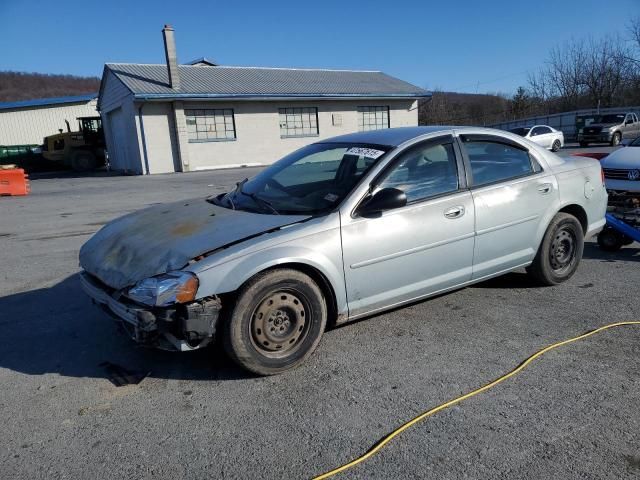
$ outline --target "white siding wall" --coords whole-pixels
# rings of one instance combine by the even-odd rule
[[[358,106],[370,106],[389,105],[390,127],[413,126],[418,125],[418,114],[415,100],[372,100],[364,99],[359,101],[259,102],[245,102],[225,103],[219,102],[197,103],[184,103],[184,109],[223,108],[233,108],[236,127],[236,140],[198,143],[188,143],[188,165],[183,166],[183,170],[197,170],[257,164],[263,165],[270,164],[298,148],[325,138],[358,131]],[[281,138],[280,133],[278,109],[288,107],[318,107],[319,136],[290,138]],[[342,115],[342,125],[333,125],[332,119],[334,114]],[[152,141],[148,135],[148,142]]]
[[[45,136],[58,133],[59,128],[66,131],[65,119],[69,121],[72,130],[78,130],[77,117],[98,115],[96,108],[96,99],[89,102],[70,104],[22,108],[0,111],[0,145],[41,144]]]

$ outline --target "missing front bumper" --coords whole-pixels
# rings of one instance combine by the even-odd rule
[[[138,305],[121,296],[118,292],[112,290],[84,271],[80,276],[82,287],[92,300],[113,317],[121,321],[133,340],[142,344],[166,350],[185,351],[200,349],[214,341],[221,307],[220,298],[214,297],[203,299],[184,305],[178,305],[166,308],[149,308]]]

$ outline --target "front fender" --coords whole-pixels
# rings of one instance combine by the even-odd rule
[[[197,297],[199,298],[236,291],[248,280],[260,272],[277,266],[291,264],[302,264],[313,268],[321,273],[331,285],[334,291],[338,314],[347,313],[346,293],[342,268],[342,257],[340,247],[339,231],[328,231],[313,236],[317,238],[305,238],[308,245],[314,245],[314,249],[303,245],[280,244],[260,250],[209,266],[198,267],[197,263],[188,268],[198,276],[200,282]]]

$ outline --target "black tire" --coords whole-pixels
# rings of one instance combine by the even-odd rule
[[[580,147],[588,147],[589,145],[589,143],[587,142],[581,141],[580,143]]]
[[[527,268],[527,272],[540,284],[549,286],[559,284],[571,278],[577,269],[583,254],[584,246],[584,234],[580,222],[572,215],[560,212],[554,216],[547,229],[537,253],[531,265]]]
[[[72,153],[71,160],[71,166],[74,171],[88,171],[94,169],[97,165],[97,161],[95,155],[91,151],[85,150],[79,150]]]
[[[625,242],[623,236],[609,226],[605,226],[605,228],[598,234],[597,241],[600,248],[605,251],[610,252],[614,252],[620,250]]]
[[[620,132],[615,132],[610,143],[611,146],[617,146],[620,144],[621,140],[621,136]]]
[[[559,140],[555,140],[552,145],[552,149],[551,147],[552,152],[558,152],[561,148],[561,143]]]
[[[312,279],[300,271],[289,269],[278,269],[268,271],[257,275],[246,283],[239,291],[233,310],[228,316],[223,332],[223,341],[226,352],[237,364],[250,371],[260,375],[271,375],[280,373],[298,366],[312,354],[319,344],[327,322],[327,303],[322,291]]]

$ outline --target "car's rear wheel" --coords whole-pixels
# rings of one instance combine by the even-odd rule
[[[561,148],[561,143],[559,140],[555,140],[552,145],[552,151],[554,152],[558,152]]]
[[[611,146],[616,146],[620,144],[621,140],[621,136],[620,132],[616,132],[613,136],[611,142]]]
[[[319,343],[327,322],[327,303],[322,291],[312,279],[300,271],[289,269],[276,269],[259,274],[247,282],[240,290],[233,310],[230,314],[225,326],[223,340],[226,351],[233,360],[244,368],[260,375],[270,375],[280,373],[297,366],[310,356]]]
[[[537,253],[532,263],[527,269],[528,273],[536,280],[543,285],[556,285],[570,279],[577,269],[583,254],[584,244],[584,236],[581,224],[574,216],[566,213],[559,213],[554,216],[547,229]]]

